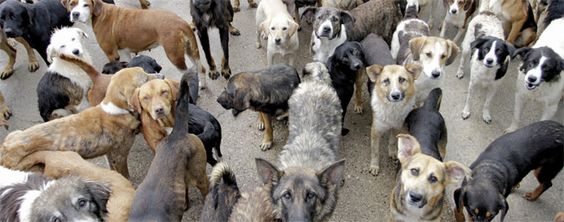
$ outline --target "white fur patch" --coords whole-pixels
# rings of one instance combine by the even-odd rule
[[[111,102],[107,103],[103,103],[103,101],[100,105],[103,111],[111,115],[115,115],[128,114],[129,112],[128,110],[118,107],[114,104]]]
[[[27,179],[27,178],[30,173],[19,171],[13,170],[0,166],[0,179],[0,188],[14,184],[20,183],[24,183]]]
[[[165,127],[165,130],[168,136],[169,135],[172,133],[173,129],[172,127]]]
[[[498,59],[496,54],[495,53],[498,41],[497,40],[493,42],[492,46],[491,46],[489,51],[485,56],[483,62],[485,64],[487,63],[485,62],[489,59],[493,60],[493,63],[490,64],[494,65],[492,64],[498,64]]]
[[[36,190],[30,190],[20,198],[22,200],[19,210],[18,208],[19,220],[23,222],[26,221],[30,221],[30,217],[32,212],[32,206],[36,199],[40,196],[42,191]]]
[[[337,38],[332,39],[324,38],[318,38],[312,31],[312,35],[311,39],[312,43],[311,50],[313,54],[313,61],[319,62],[326,63],[328,59],[334,52],[336,48],[347,40],[346,28],[345,25],[341,25],[341,31]]]
[[[85,23],[90,19],[91,13],[91,9],[92,5],[85,6],[85,4],[89,4],[90,2],[86,0],[79,0],[77,5],[73,8],[69,14],[71,22],[75,22],[78,21],[84,23]],[[73,15],[73,13],[79,13],[79,14],[78,18],[74,18]]]

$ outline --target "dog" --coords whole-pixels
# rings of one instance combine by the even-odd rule
[[[313,18],[313,30],[311,36],[310,51],[314,61],[319,62],[326,63],[329,57],[332,56],[336,48],[347,40],[347,33],[345,24],[354,22],[352,15],[344,11],[338,10],[334,8],[328,7],[315,8],[307,8],[302,15],[302,17],[306,17],[310,22]]]
[[[96,36],[98,43],[110,61],[116,61],[120,60],[119,50],[125,51],[128,56],[132,53],[136,53],[147,50],[161,45],[164,49],[165,53],[173,65],[183,73],[187,70],[187,66],[185,62],[185,54],[188,58],[192,62],[203,77],[205,71],[200,62],[200,57],[196,39],[192,29],[188,23],[178,16],[171,12],[156,10],[145,10],[124,8],[109,4],[104,3],[100,0],[63,0],[65,8],[71,13],[67,14],[71,21],[78,21],[84,23],[91,20],[93,30]],[[201,82],[202,86],[204,84],[205,77]],[[172,34],[170,30],[178,30]],[[142,36],[145,38],[138,38]]]
[[[425,17],[428,17],[427,24],[429,24],[431,30],[434,25],[434,16],[433,9],[437,9],[437,3],[440,1],[434,0],[406,0],[406,4],[405,13],[406,15],[408,11],[412,10],[417,12],[418,16],[419,18],[420,16],[419,15],[425,15]]]
[[[128,216],[130,207],[135,193],[135,190],[130,182],[120,174],[115,171],[98,167],[98,166],[83,159],[78,153],[70,151],[39,151],[25,157],[15,168],[22,170],[29,170],[38,165],[43,165],[43,175],[51,178],[58,179],[73,175],[77,175],[86,180],[95,181],[106,184],[110,190],[110,195],[106,202],[107,216],[107,221],[126,221]]]
[[[358,74],[365,66],[364,56],[362,50],[362,46],[357,42],[346,42],[336,48],[334,55],[329,58],[327,62],[327,66],[332,80],[332,86],[336,91],[341,104],[342,116],[341,124],[344,124],[345,117],[347,108],[350,101],[355,93],[357,98],[361,97],[361,93],[360,88],[361,84],[357,86],[355,92],[355,85],[357,78],[361,78]],[[355,102],[355,110],[358,110],[358,107],[362,107],[362,102],[357,99]],[[343,127],[342,130],[342,135],[347,135],[350,130]]]
[[[302,72],[301,82],[315,81],[322,82],[328,85],[332,85],[332,80],[328,70],[324,63],[318,62],[313,62],[306,64]]]
[[[553,20],[536,42],[532,48],[522,48],[515,51],[515,55],[521,57],[522,61],[519,67],[519,72],[516,85],[515,106],[513,117],[511,124],[504,132],[510,132],[516,130],[518,126],[525,100],[527,98],[544,103],[541,120],[546,120],[550,119],[554,116],[558,109],[559,102],[564,95],[564,81],[562,79],[564,68],[564,43],[557,41],[559,31],[564,27],[564,18]]]
[[[453,39],[454,42],[458,42],[467,28],[466,27],[472,16],[477,9],[478,4],[478,0],[444,0],[443,4],[447,11],[441,28],[440,37],[445,38],[447,29],[449,24],[456,27],[457,31],[455,36]]]
[[[390,208],[393,221],[440,221],[443,210],[443,204],[446,198],[446,187],[450,185],[459,184],[470,171],[467,167],[462,164],[455,161],[450,161],[444,162],[432,156],[428,155],[423,151],[425,145],[421,146],[415,137],[405,134],[398,134],[398,151],[397,155],[401,164],[401,169],[398,175],[397,183],[390,194]],[[432,153],[438,153],[437,149]]]
[[[239,12],[240,10],[240,0],[233,0],[232,4],[233,12]],[[249,8],[257,8],[257,3],[253,0],[247,0],[249,5]]]
[[[462,187],[455,191],[454,196],[456,207],[455,214],[457,221],[464,221],[463,207],[473,221],[490,221],[498,215],[503,222],[509,208],[506,198],[527,174],[533,170],[539,184],[533,191],[524,194],[524,198],[530,201],[536,201],[540,195],[552,186],[551,180],[562,170],[564,161],[564,144],[562,140],[564,136],[564,126],[558,122],[550,121],[541,121],[529,125],[509,134],[503,135],[490,144],[471,165],[472,175],[462,183]]]
[[[273,63],[274,56],[279,54],[285,61],[285,63],[291,66],[295,66],[295,58],[299,45],[298,30],[299,24],[295,22],[290,14],[287,10],[282,0],[264,0],[259,3],[256,14],[257,38],[256,47],[261,49],[261,36],[267,36],[267,63],[270,67]]]
[[[0,5],[0,14],[5,15],[0,17],[0,24],[2,24],[4,34],[9,38],[14,38],[21,37],[34,49],[36,49],[45,62],[45,63],[50,64],[47,55],[47,50],[50,40],[51,33],[54,29],[74,25],[68,18],[65,9],[59,0],[42,0],[35,4],[28,4],[15,0],[7,0]],[[31,66],[38,61],[30,59],[30,63],[29,70],[33,70]],[[33,54],[32,50],[28,50],[28,55]],[[37,70],[38,66],[37,64],[33,69]]]
[[[0,148],[0,164],[9,168],[16,166],[24,157],[37,151],[50,150],[73,151],[78,153],[84,158],[93,158],[106,154],[111,168],[121,173],[124,177],[129,178],[127,163],[127,157],[134,140],[140,124],[137,115],[132,109],[130,101],[136,88],[155,77],[147,74],[140,68],[128,68],[117,73],[113,76],[107,91],[107,95],[101,104],[86,109],[79,113],[36,125],[24,130],[14,131],[6,136]]]
[[[141,125],[141,130],[146,141],[154,153],[157,146],[171,131],[175,121],[175,114],[176,112],[174,104],[178,94],[179,83],[176,81],[155,79],[146,83],[139,88],[135,90],[134,95],[131,102],[136,112],[140,113]],[[219,157],[222,157],[220,148],[221,142],[221,127],[218,120],[212,115],[206,111],[191,103],[189,106],[190,113],[189,120],[189,132],[196,135],[203,142],[206,152],[207,162],[214,166],[218,161],[214,158],[212,150],[215,149]],[[190,74],[186,74],[188,82],[192,82]],[[189,97],[191,101],[190,93]]]
[[[371,105],[373,113],[371,131],[371,161],[369,171],[373,176],[377,176],[380,169],[380,153],[381,139],[385,133],[391,133],[396,136],[396,131],[402,130],[405,118],[415,107],[416,98],[415,81],[423,68],[416,64],[409,64],[404,66],[394,65],[381,66],[379,65],[373,65],[366,68],[366,72],[370,80],[374,83],[374,87],[371,93]],[[396,152],[393,148],[397,148],[391,144],[393,144],[393,135],[387,152],[391,158],[395,158]]]
[[[9,127],[8,121],[13,114],[12,113],[10,109],[6,103],[5,99],[1,91],[0,92],[0,126],[4,126],[7,131]]]
[[[236,35],[240,35],[239,30],[232,26],[234,12],[230,0],[191,0],[191,7],[190,12],[198,32],[198,36],[206,58],[210,71],[210,79],[216,79],[219,77],[219,73],[216,69],[216,64],[212,57],[210,50],[208,31],[209,28],[215,27],[219,29],[219,33],[223,54],[221,65],[221,74],[225,79],[229,79],[231,72],[229,64],[229,33]],[[195,50],[198,50],[196,45]]]
[[[179,95],[176,105],[176,120],[171,134],[161,141],[157,147],[155,156],[150,166],[146,177],[137,189],[129,217],[129,221],[181,221],[184,212],[188,205],[188,186],[191,185],[197,187],[204,198],[207,195],[209,187],[206,171],[206,156],[203,144],[195,135],[189,133],[189,93],[188,76],[184,74],[180,83]]]
[[[506,32],[506,41],[517,47],[527,46],[536,39],[536,24],[534,20],[534,14],[532,8],[527,0],[504,0],[500,1],[494,0],[486,0],[481,2],[481,5],[496,4],[501,4],[502,7],[496,6],[500,11],[495,11],[503,20],[507,25],[505,28]]]
[[[282,64],[278,65],[274,65],[262,70],[251,72],[243,72],[235,75],[230,78],[225,89],[218,97],[217,102],[225,109],[231,109],[234,117],[247,109],[251,109],[259,113],[259,120],[258,129],[265,131],[260,146],[261,150],[265,151],[271,148],[273,137],[273,130],[270,118],[288,110],[288,100],[292,94],[293,90],[297,87],[300,82],[299,76],[295,68]]]
[[[132,58],[129,62],[121,61],[113,61],[105,64],[102,70],[102,74],[114,74],[122,69],[126,68],[137,67],[141,67],[147,73],[158,73],[162,70],[162,66],[153,58],[149,56],[143,55],[137,55]]]
[[[55,180],[49,179],[38,173],[32,173],[10,170],[0,166],[0,173],[6,181],[0,187],[0,206],[0,221],[60,221],[64,220],[73,221],[85,220],[90,221],[104,221],[104,218],[107,213],[106,203],[110,195],[110,190],[105,184],[87,180],[74,176],[70,176]]]
[[[87,73],[74,63],[66,61],[57,56],[63,54],[72,57],[76,57],[77,60],[82,60],[88,63],[92,63],[91,59],[87,51],[83,47],[83,41],[88,37],[83,31],[77,28],[64,27],[60,29],[56,29],[51,37],[51,42],[47,48],[48,59],[51,63],[47,71],[41,78],[36,88],[38,105],[40,115],[45,122],[80,112],[90,106],[87,96],[89,90],[92,85],[92,81],[89,77]]]

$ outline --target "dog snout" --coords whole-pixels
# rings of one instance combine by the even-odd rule
[[[4,31],[7,37],[12,37],[14,36],[14,32],[12,28],[5,28]]]
[[[74,19],[78,19],[80,15],[80,12],[75,12],[77,11],[71,13],[71,14]]]
[[[533,83],[537,81],[537,77],[533,76],[530,76],[527,78],[528,82]]]
[[[493,64],[493,59],[489,58],[487,59],[486,60],[486,64],[490,65]]]
[[[415,203],[421,202],[423,199],[423,195],[417,193],[411,192],[410,191],[409,196],[410,200]]]
[[[392,102],[397,102],[402,100],[403,98],[403,94],[399,91],[393,91],[390,93],[389,100]]]
[[[331,31],[331,27],[327,26],[324,26],[322,29],[323,33],[329,33]]]
[[[75,48],[72,52],[74,55],[79,56],[80,54],[80,50],[76,49]]]
[[[362,64],[360,62],[356,62],[352,64],[353,69],[356,70],[360,70],[358,69],[362,68]]]
[[[281,42],[281,38],[275,38],[275,42],[276,44],[280,44]]]
[[[451,14],[455,14],[459,11],[456,9],[452,9],[450,10]]]
[[[431,74],[433,78],[437,78],[440,77],[441,73],[439,70],[433,70],[431,73]]]
[[[164,109],[163,107],[157,107],[154,111],[157,115],[162,116],[165,114]]]

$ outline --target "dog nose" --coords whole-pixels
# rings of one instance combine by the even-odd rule
[[[431,75],[435,78],[438,78],[441,74],[441,72],[437,70],[433,70],[435,71],[432,71]]]
[[[393,100],[397,100],[401,99],[401,93],[397,92],[393,92],[391,95],[391,97]]]
[[[455,14],[459,11],[458,10],[454,9],[451,9],[451,14]]]
[[[13,36],[14,32],[13,34],[13,29],[9,28],[5,28],[4,31],[5,33],[8,37]]]
[[[422,201],[423,197],[423,195],[414,193],[410,193],[409,196],[411,200],[412,201],[414,202],[418,202]]]
[[[162,108],[159,108],[155,109],[155,113],[161,115],[165,114],[164,113],[164,108],[160,107]]]
[[[537,81],[537,77],[533,76],[529,76],[528,79],[529,82],[536,82]]]
[[[486,60],[487,65],[488,64],[492,64],[493,63],[493,59],[489,58],[487,59]]]
[[[357,64],[353,64],[353,68],[356,70],[359,70],[361,68],[361,64],[359,63],[355,63]]]
[[[78,12],[72,12],[73,19],[74,18],[78,18],[80,15],[80,13]]]
[[[275,43],[280,43],[281,41],[281,39],[280,38],[276,38],[275,41]]]
[[[323,32],[327,33],[331,31],[331,28],[327,26],[326,26],[324,27],[323,28]]]
[[[71,52],[75,55],[78,56],[80,53],[81,52],[77,49],[75,49]]]

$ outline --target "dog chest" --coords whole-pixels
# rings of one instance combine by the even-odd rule
[[[371,103],[374,115],[373,120],[378,128],[382,130],[391,129],[398,129],[402,128],[405,119],[409,113],[414,108],[415,104],[414,98],[406,98],[403,102],[393,103],[386,103],[382,101],[379,97],[373,94],[373,97]]]

